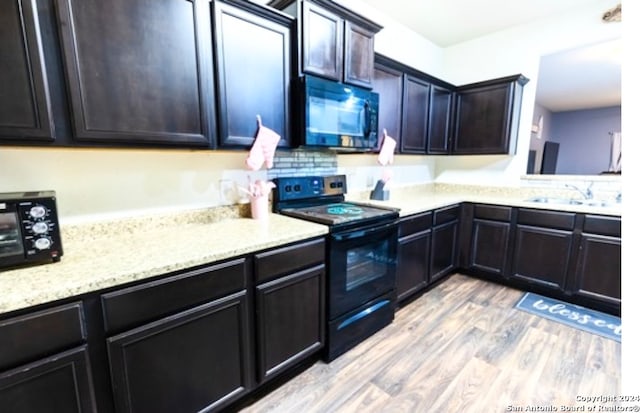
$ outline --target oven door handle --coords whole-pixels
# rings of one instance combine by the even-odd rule
[[[345,320],[338,326],[338,331],[350,325],[363,318],[385,306],[390,304],[390,300],[383,300],[369,307],[350,317]]]
[[[374,226],[374,227],[361,230],[352,231],[341,233],[336,234],[332,234],[333,238],[339,241],[347,240],[365,237],[370,235],[374,233],[382,232],[389,229],[397,226],[397,222],[393,222],[382,226]]]

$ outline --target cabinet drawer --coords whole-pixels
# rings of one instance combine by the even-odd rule
[[[399,224],[399,237],[402,237],[420,232],[429,229],[432,225],[433,214],[430,210],[429,212],[420,214],[412,215],[408,217],[402,219]]]
[[[520,224],[543,227],[570,230],[574,229],[575,213],[525,209],[519,209],[518,214],[518,223]]]
[[[583,230],[585,232],[596,234],[620,237],[621,235],[621,219],[616,217],[590,215],[586,215]]]
[[[459,217],[459,210],[460,208],[458,204],[453,206],[447,207],[435,210],[434,213],[434,217],[433,222],[434,226],[440,225],[449,222],[457,220]]]
[[[317,239],[312,241],[297,244],[261,253],[255,255],[255,264],[256,278],[257,282],[263,282],[284,274],[290,273],[306,267],[324,263],[325,259],[325,244],[324,239]]]
[[[485,205],[479,204],[474,206],[474,217],[476,218],[496,221],[500,221],[509,222],[511,219],[512,208],[505,206]]]
[[[28,314],[0,321],[0,370],[28,362],[52,353],[61,351],[72,346],[82,343],[87,338],[83,318],[83,310],[82,303],[76,302],[69,304]]]
[[[245,289],[247,281],[246,259],[243,258],[195,270],[147,283],[105,294],[101,297],[103,309],[105,328],[108,332],[126,329],[224,296]]]

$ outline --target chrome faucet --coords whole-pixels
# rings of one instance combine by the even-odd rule
[[[575,190],[581,194],[584,198],[588,200],[593,199],[593,193],[591,189],[593,185],[593,182],[591,182],[588,187],[584,191],[575,185],[571,184],[565,184],[565,187],[574,189]]]

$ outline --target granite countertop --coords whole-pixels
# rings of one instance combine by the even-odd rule
[[[584,205],[545,203],[527,201],[533,197],[545,196],[569,199],[575,198],[575,195],[567,191],[551,191],[547,189],[529,188],[511,188],[485,187],[461,185],[448,185],[430,184],[422,186],[391,188],[389,199],[384,201],[368,200],[368,193],[362,193],[354,195],[348,198],[353,201],[363,202],[368,204],[398,208],[402,217],[462,202],[469,202],[562,211],[581,213],[598,214],[614,216],[621,216],[621,203],[603,207]]]
[[[271,213],[267,220],[255,220],[248,218],[230,218],[209,222],[171,220],[166,224],[160,224],[157,219],[139,220],[129,225],[124,222],[112,225],[96,225],[74,228],[62,233],[64,254],[60,262],[10,270],[0,270],[0,314],[124,284],[265,249],[326,234],[329,230],[324,226]]]
[[[161,215],[92,224],[63,226],[62,236],[64,252],[61,262],[11,270],[0,270],[0,314],[108,288],[261,250],[326,234],[328,230],[327,226],[270,213],[267,220],[255,220],[228,213],[229,209],[215,208],[207,210],[177,213],[167,216]],[[350,194],[346,199],[400,209],[400,216],[406,216],[466,201],[502,205],[621,216],[620,204],[613,207],[596,207],[581,205],[546,204],[525,201],[532,196],[548,194],[532,189],[492,188],[473,186],[429,184],[391,189],[390,199],[386,201],[369,201],[368,193]]]

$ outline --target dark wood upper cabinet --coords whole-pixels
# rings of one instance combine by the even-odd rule
[[[427,154],[448,154],[450,151],[450,140],[451,136],[450,131],[452,107],[454,92],[450,89],[431,84],[430,99],[428,110],[429,115],[428,128]]]
[[[212,145],[215,132],[214,94],[209,0],[111,0],[56,0],[63,50],[63,57],[72,109],[72,124],[74,139],[78,141],[118,144],[160,144],[205,147]]]
[[[379,104],[379,136],[383,136],[383,129],[387,129],[388,134],[398,140],[397,152],[409,154],[450,154],[451,124],[453,117],[453,100],[455,93],[455,86],[418,71],[387,57],[377,54],[375,58],[373,90],[380,95]]]
[[[8,0],[3,3],[0,15],[0,72],[0,83],[2,89],[0,93],[0,140],[25,141],[54,141],[55,132],[42,42],[36,0]]]
[[[374,52],[374,35],[383,28],[371,21],[338,4],[328,0],[273,0],[267,5],[282,10],[298,19],[298,47],[299,75],[306,73],[366,88],[373,88]]]
[[[344,34],[345,38],[344,61],[344,82],[351,84],[369,88],[373,86],[374,56],[374,32],[354,24],[349,21],[345,21],[345,25]]]
[[[379,100],[378,123],[379,127],[378,136],[380,137],[384,136],[384,131],[386,128],[387,134],[397,140],[401,135],[402,115],[403,83],[403,73],[397,70],[380,63],[376,62],[374,69],[373,91],[379,94]],[[397,152],[400,147],[396,147]]]
[[[413,153],[422,154],[426,153],[429,113],[430,89],[431,85],[424,80],[406,74],[404,80],[403,103],[402,134],[400,141],[401,153]]]
[[[342,81],[343,63],[344,21],[339,16],[311,2],[304,1],[302,5],[302,68],[303,72],[314,74],[339,81]]]
[[[214,3],[216,64],[220,138],[220,146],[227,147],[239,146],[248,147],[253,143],[258,127],[256,116],[260,115],[263,125],[273,130],[281,136],[280,146],[290,146],[290,121],[291,35],[294,22],[292,18],[246,1],[217,1]]]
[[[489,81],[466,85],[457,89],[455,102],[455,117],[452,152],[454,154],[514,154],[516,147],[521,102],[523,86],[529,81],[521,75],[517,75]]]

